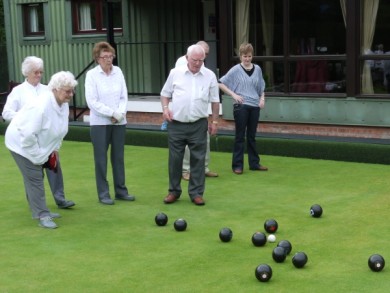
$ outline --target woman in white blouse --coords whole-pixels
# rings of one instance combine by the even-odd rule
[[[23,60],[21,67],[21,71],[25,79],[25,81],[12,89],[11,93],[7,96],[7,101],[4,107],[2,115],[4,120],[11,121],[19,110],[31,100],[36,100],[38,96],[47,91],[48,91],[48,87],[41,83],[44,67],[44,63],[41,58],[34,56],[28,56]],[[53,196],[58,208],[64,209],[72,207],[76,204],[71,200],[66,200],[65,196],[63,176],[59,156],[57,156],[57,173],[46,168],[46,174]]]
[[[99,202],[108,205],[113,205],[114,202],[110,195],[109,187],[107,179],[107,153],[110,145],[110,154],[114,184],[115,199],[120,200],[131,201],[135,201],[135,196],[129,194],[125,182],[124,151],[126,128],[126,119],[128,95],[127,88],[123,74],[119,67],[112,64],[115,57],[115,50],[108,42],[100,42],[94,45],[92,54],[97,66],[87,72],[85,83],[85,92],[87,104],[90,109],[90,131],[94,154],[96,184]]]
[[[43,176],[43,172],[42,168],[47,167],[56,173],[58,161],[57,157],[62,141],[68,130],[69,108],[68,102],[72,99],[75,87],[77,83],[72,73],[68,72],[58,72],[52,76],[48,86],[49,90],[42,93],[39,97],[28,102],[16,113],[6,130],[5,137],[5,145],[10,151],[23,176],[24,184],[28,202],[34,219],[39,219],[39,225],[45,228],[56,228],[57,226],[52,217],[59,217],[59,214],[50,213],[46,204]]]

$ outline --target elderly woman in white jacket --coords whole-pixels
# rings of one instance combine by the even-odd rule
[[[41,80],[44,68],[44,63],[41,58],[34,56],[27,56],[22,63],[21,70],[22,73],[25,77],[25,81],[13,88],[10,94],[8,95],[7,100],[2,113],[2,117],[8,122],[10,122],[21,108],[30,101],[35,99],[44,92],[48,90],[47,86],[41,83]],[[46,174],[53,196],[53,197],[59,209],[64,209],[72,207],[76,204],[71,200],[67,200],[65,196],[63,176],[59,157],[57,157],[57,172],[54,172],[49,169],[46,169]]]
[[[53,75],[48,85],[49,91],[44,92],[36,99],[26,104],[14,117],[8,127],[5,134],[5,145],[10,151],[14,159],[22,174],[24,182],[27,199],[29,205],[34,219],[39,219],[39,226],[46,228],[58,228],[52,218],[60,215],[51,213],[46,204],[42,167],[47,167],[55,171],[57,162],[56,155],[61,145],[62,141],[68,130],[69,108],[68,102],[72,99],[75,87],[77,83],[72,73],[62,71]]]

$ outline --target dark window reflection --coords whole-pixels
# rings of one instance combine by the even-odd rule
[[[346,50],[344,17],[342,10],[342,1],[338,0],[324,0],[320,1],[304,0],[290,0],[290,50],[291,54],[341,54],[345,54]]]
[[[290,91],[297,93],[341,93],[345,92],[345,62],[338,61],[318,60],[301,60],[303,61],[291,62],[290,75],[291,82]]]

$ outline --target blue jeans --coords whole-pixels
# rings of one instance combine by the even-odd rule
[[[233,114],[235,122],[235,138],[232,162],[232,170],[239,169],[243,170],[244,166],[245,135],[246,135],[249,169],[255,169],[260,166],[260,158],[256,148],[256,142],[255,140],[258,122],[260,115],[260,108],[247,105],[243,104],[234,104],[233,110]]]

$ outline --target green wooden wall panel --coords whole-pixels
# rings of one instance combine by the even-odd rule
[[[165,1],[145,0],[130,0],[123,2],[125,10],[124,28],[128,30],[123,37],[116,37],[117,49],[119,64],[125,76],[129,92],[142,93],[159,93],[166,78],[169,68],[173,67],[177,58],[185,53],[181,41],[191,39],[196,41],[198,34],[196,1],[190,1],[185,4],[180,0]],[[45,71],[42,82],[47,83],[53,73],[63,70],[68,70],[77,75],[93,60],[91,54],[94,43],[106,40],[106,35],[97,36],[73,37],[71,33],[70,1],[61,0],[39,1],[45,3],[48,14],[45,28],[48,32],[46,40],[30,42],[22,38],[22,27],[19,20],[21,15],[21,3],[36,3],[36,0],[6,0],[9,11],[9,23],[7,33],[7,51],[13,51],[8,62],[10,79],[20,81],[24,80],[19,69],[24,57],[34,55],[42,58],[45,63]],[[85,106],[84,89],[84,76],[79,79],[79,85],[76,92],[77,105]]]
[[[390,127],[390,101],[382,100],[347,99],[335,98],[318,98],[314,99],[302,98],[290,98],[266,97],[266,108],[261,110],[260,121],[276,122],[297,123],[331,124],[340,125],[350,125],[371,126]],[[232,97],[224,95],[222,101],[223,118],[229,120],[233,120],[232,108]]]

